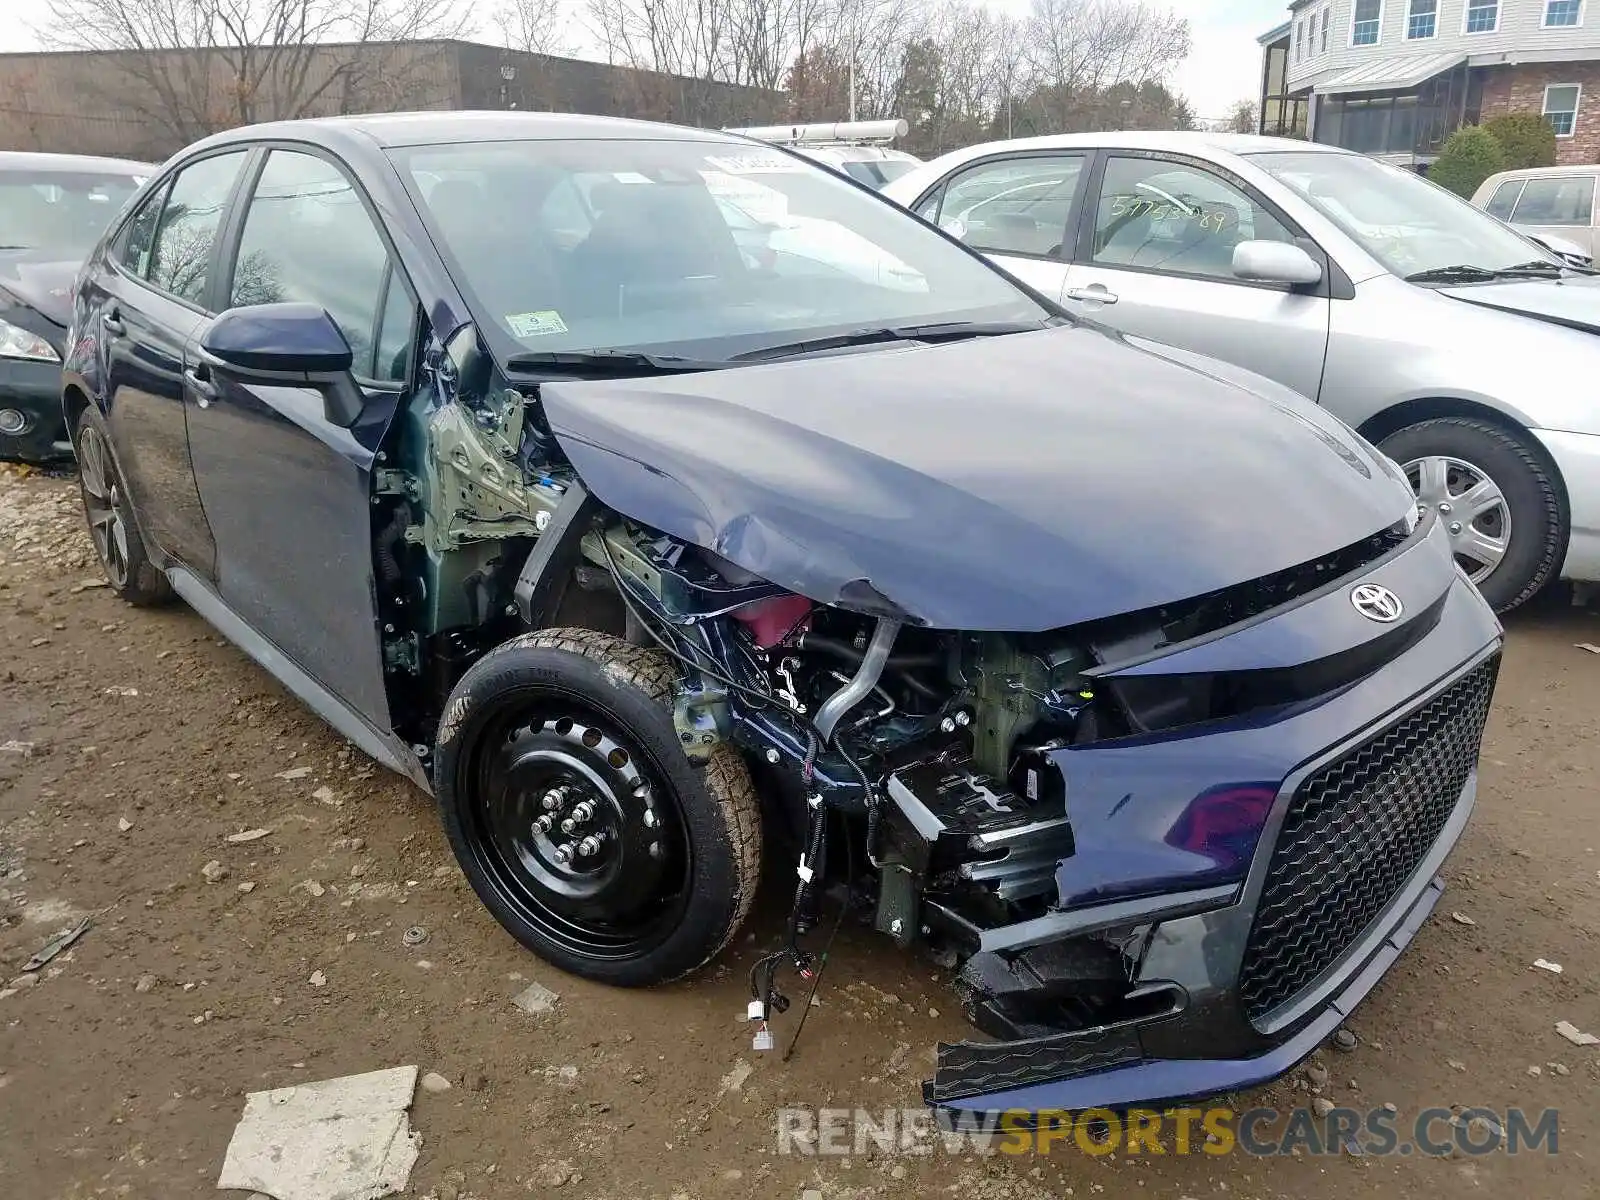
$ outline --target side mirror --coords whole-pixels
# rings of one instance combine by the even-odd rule
[[[1320,283],[1323,275],[1321,266],[1301,247],[1292,243],[1264,240],[1252,240],[1239,243],[1233,253],[1232,270],[1235,277],[1246,280],[1302,286]]]
[[[342,332],[325,310],[312,304],[293,302],[248,306],[231,309],[219,315],[201,339],[201,351],[212,365],[255,382],[318,387],[324,394],[327,420],[348,429],[359,416],[364,401],[351,375],[353,352]]]

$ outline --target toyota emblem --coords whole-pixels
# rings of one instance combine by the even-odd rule
[[[1392,623],[1402,615],[1403,605],[1399,597],[1391,590],[1380,585],[1367,583],[1358,585],[1351,590],[1350,599],[1353,606],[1362,616],[1379,623]]]

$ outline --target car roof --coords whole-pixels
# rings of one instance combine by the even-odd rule
[[[1193,152],[1206,150],[1237,154],[1245,154],[1276,151],[1322,152],[1334,154],[1348,154],[1352,152],[1336,147],[1295,139],[1210,131],[1100,131],[1102,132],[1047,135],[992,142],[968,148],[985,156],[994,152],[1018,149],[1119,148]]]
[[[336,142],[353,133],[387,148],[483,141],[548,140],[688,140],[746,144],[749,139],[719,131],[629,119],[576,114],[465,110],[391,113],[307,119],[246,126],[207,138],[203,145],[215,146],[236,142],[278,139]]]
[[[64,173],[91,171],[142,176],[153,175],[158,168],[152,164],[137,161],[105,157],[37,152],[0,151],[0,174],[11,171],[49,172],[56,171]]]
[[[1496,173],[1491,179],[1498,180],[1547,176],[1594,175],[1600,172],[1600,164],[1568,164],[1538,167],[1511,169]]]

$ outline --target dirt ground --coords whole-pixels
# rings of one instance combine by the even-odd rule
[[[1600,640],[1600,615],[1556,604],[1514,618],[1472,825],[1446,870],[1450,887],[1434,919],[1353,1020],[1358,1049],[1318,1056],[1331,1073],[1321,1095],[1365,1109],[1392,1102],[1403,1120],[1429,1106],[1560,1108],[1559,1154],[1478,1157],[1085,1155],[1069,1147],[1047,1155],[780,1155],[774,1117],[783,1106],[914,1107],[936,1040],[963,1037],[965,1027],[935,968],[864,932],[842,935],[795,1058],[753,1053],[743,1013],[748,965],[781,936],[781,902],[765,902],[744,939],[706,974],[650,993],[613,990],[563,976],[520,950],[481,909],[456,870],[427,796],[368,763],[184,607],[134,612],[99,586],[71,481],[0,468],[0,1196],[22,1200],[109,1195],[174,1200],[210,1195],[246,1092],[404,1064],[444,1076],[450,1090],[418,1093],[411,1118],[423,1145],[408,1194],[440,1200],[528,1196],[661,1198],[935,1196],[1011,1200],[1066,1196],[1231,1198],[1507,1195],[1593,1197],[1600,1144],[1600,1050],[1561,1039],[1557,1021],[1600,1032],[1600,833],[1595,814],[1600,658],[1573,643]],[[49,936],[86,914],[94,923],[78,943],[18,986],[3,987]],[[1306,1074],[1299,1073],[1236,1104],[1308,1105]],[[509,999],[535,979],[561,994],[553,1012],[530,1017]],[[1538,957],[1563,964],[1561,975],[1531,967]],[[270,833],[242,844],[226,838],[256,828]],[[800,1005],[775,1026],[782,1045]]]

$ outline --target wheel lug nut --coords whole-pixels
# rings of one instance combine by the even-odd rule
[[[663,857],[664,851],[662,844],[658,842],[654,842],[650,844],[648,852],[652,858],[659,859]]]
[[[559,864],[566,864],[572,860],[574,848],[571,843],[563,843],[555,847],[553,854],[554,860]]]
[[[591,856],[600,850],[602,843],[602,839],[594,835],[588,835],[577,844],[577,855],[584,857]]]
[[[571,818],[578,823],[586,822],[594,816],[594,803],[589,800],[583,800],[571,809]]]
[[[566,790],[560,787],[549,791],[543,796],[541,804],[545,811],[554,812],[562,806]]]
[[[573,817],[569,816],[561,820],[560,825],[561,832],[571,835],[577,827],[578,823]]]
[[[539,832],[544,833],[548,833],[555,823],[554,818],[551,814],[547,813],[537,818],[534,823]]]
[[[642,821],[646,828],[655,828],[658,820],[653,810],[647,810],[643,815]]]
[[[1452,512],[1452,506],[1447,502],[1442,502],[1437,506],[1441,514],[1448,514]]]

